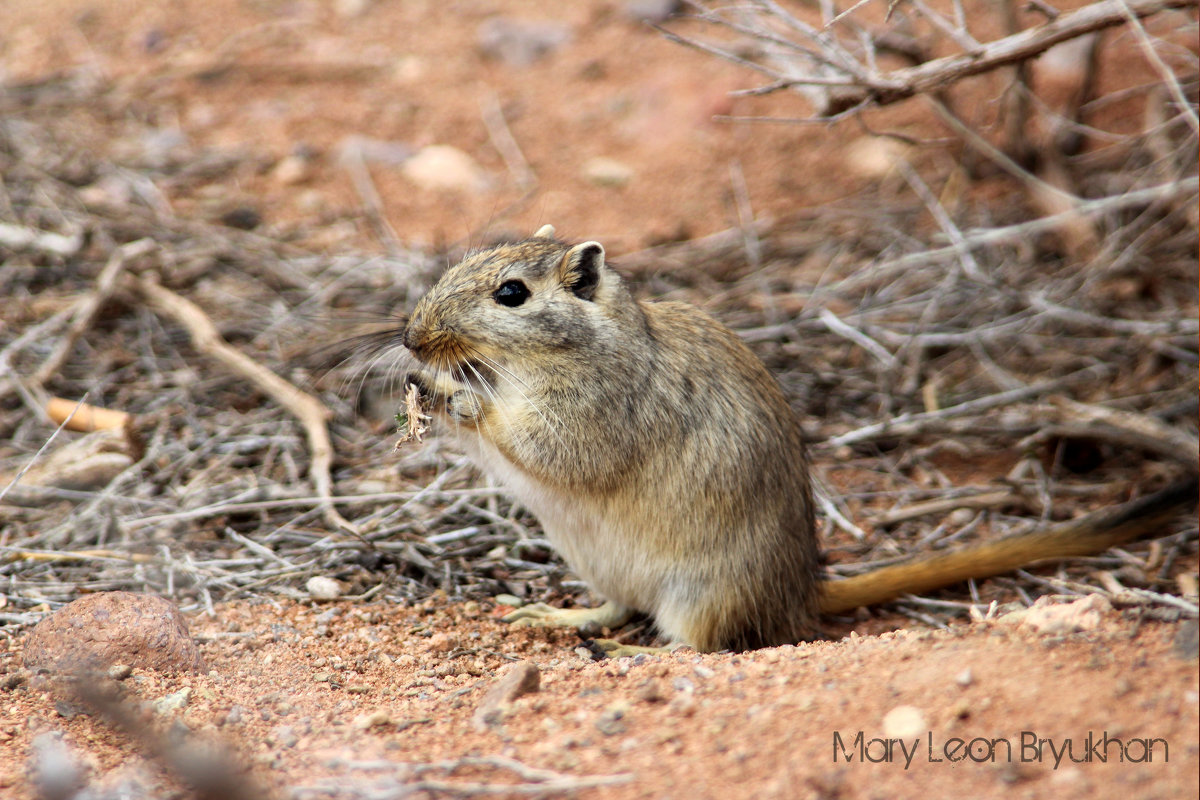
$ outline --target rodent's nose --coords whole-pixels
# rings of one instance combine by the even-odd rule
[[[411,319],[405,327],[401,337],[401,341],[404,347],[415,355],[419,356],[420,345],[419,338],[416,333],[415,328]]]
[[[402,334],[401,339],[403,346],[419,359],[423,360],[428,350],[430,329],[429,329],[427,316],[423,311],[422,304],[419,305],[409,317]]]

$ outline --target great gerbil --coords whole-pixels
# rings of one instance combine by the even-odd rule
[[[557,610],[541,605],[520,609],[511,617],[533,624],[579,625],[589,619],[614,628],[637,610],[652,615],[663,637],[705,651],[746,649],[801,641],[819,635],[818,615],[1009,570],[1038,559],[1097,552],[1159,523],[1175,507],[1195,498],[1195,485],[1114,513],[884,569],[844,581],[826,581],[820,563],[808,464],[801,428],[773,376],[733,332],[690,304],[635,301],[597,243],[563,244],[547,225],[526,241],[475,251],[449,270],[418,303],[399,340],[418,362],[411,375],[427,405],[477,464],[507,486],[539,519],[550,542],[579,576],[608,601],[598,609]]]

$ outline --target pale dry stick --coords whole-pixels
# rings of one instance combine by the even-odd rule
[[[251,47],[276,44],[286,44],[287,40],[279,34],[287,34],[295,41],[309,33],[313,23],[300,19],[286,19],[282,20],[272,20],[236,30],[210,50],[210,59],[203,64],[189,66],[179,73],[179,77],[199,77],[215,70],[231,67],[237,63],[236,59]]]
[[[886,421],[865,426],[831,438],[825,444],[834,448],[871,440],[883,436],[911,436],[921,431],[930,423],[939,423],[949,419],[1009,405],[1056,390],[1066,383],[1089,377],[1093,379],[1099,378],[1111,371],[1111,366],[1102,365],[1086,368],[1067,376],[1040,382],[1016,389],[1001,392],[941,409],[935,412],[907,413]]]
[[[1123,587],[1124,593],[1114,595],[1109,591],[1107,586],[1100,588],[1081,582],[1049,576],[1038,576],[1021,569],[1014,572],[1016,576],[1033,583],[1041,585],[1059,592],[1075,592],[1083,595],[1097,593],[1105,595],[1116,604],[1142,605],[1155,604],[1169,605],[1181,610],[1193,617],[1200,615],[1200,607],[1182,598],[1133,587]]]
[[[1067,413],[1083,421],[1095,421],[1120,429],[1126,430],[1151,442],[1156,442],[1155,450],[1170,455],[1185,464],[1191,465],[1195,469],[1200,467],[1200,440],[1181,429],[1168,425],[1149,415],[1096,405],[1077,402],[1065,397],[1055,397],[1050,401]]]
[[[942,120],[961,137],[969,146],[989,159],[1006,172],[1023,183],[1029,190],[1040,192],[1069,208],[1063,215],[1078,214],[1078,206],[1083,203],[1082,199],[1040,178],[1022,167],[1005,153],[993,145],[963,122],[948,106],[935,96],[927,96],[927,100]]]
[[[875,80],[878,76],[872,75],[837,39],[799,19],[784,9],[773,0],[752,0],[752,2],[786,25],[812,41],[822,52],[824,57],[830,65],[840,69],[857,80],[864,83]]]
[[[743,245],[749,266],[759,287],[763,303],[764,317],[771,323],[778,322],[780,318],[776,302],[768,284],[766,276],[762,274],[762,242],[752,224],[755,218],[743,169],[739,160],[735,158],[730,161],[729,167],[731,188],[733,193],[739,226],[743,232]]]
[[[504,115],[502,107],[495,92],[484,85],[479,102],[482,117],[491,142],[503,159],[508,170],[518,188],[523,191],[529,191],[538,184],[538,180],[511,132]]]
[[[939,630],[948,630],[949,626],[944,622],[933,617],[898,603],[896,609],[904,615],[931,628]]]
[[[959,29],[970,36],[967,26],[966,13],[963,4],[963,0],[953,0],[953,6],[955,14],[955,23]]]
[[[821,33],[828,33],[831,22],[835,15],[835,11],[834,0],[817,0],[821,13],[822,24]]]
[[[1144,26],[1125,0],[1117,0],[1147,59],[1159,74],[1180,111],[1186,118],[1194,134],[1200,137],[1200,118],[1185,95],[1178,77],[1165,63],[1154,47]]]
[[[861,85],[857,79],[842,77],[832,78],[816,75],[799,78],[792,78],[763,64],[742,57],[711,44],[686,37],[656,25],[650,24],[667,40],[703,52],[734,64],[760,73],[774,80],[769,90],[774,91],[783,88],[801,85],[855,88]],[[713,17],[704,16],[700,17],[715,24],[721,25],[755,38],[770,39],[770,38],[750,29],[743,28],[735,23]],[[804,50],[807,56],[820,63],[836,68],[836,65],[829,64],[817,54]],[[797,47],[795,43],[780,41],[779,44]],[[756,90],[743,90],[748,94]],[[764,93],[760,90],[756,93]]]
[[[73,308],[64,308],[45,320],[29,328],[0,350],[0,399],[5,398],[10,391],[16,391],[26,406],[40,418],[45,418],[43,398],[39,398],[18,379],[11,365],[12,356],[31,343],[47,336],[67,320],[73,314]]]
[[[1144,320],[1131,320],[1112,317],[1103,317],[1080,310],[1071,308],[1054,303],[1046,298],[1042,293],[1032,293],[1025,297],[1030,307],[1060,320],[1107,329],[1118,334],[1193,336],[1200,332],[1200,321],[1193,319],[1182,319],[1162,321]]]
[[[361,148],[357,146],[344,148],[340,162],[350,176],[352,184],[362,203],[365,212],[378,237],[392,257],[398,257],[402,251],[399,238],[384,213],[382,200],[375,186]]]
[[[79,252],[83,245],[83,236],[78,233],[68,236],[51,232],[47,232],[21,226],[0,222],[0,245],[12,250],[23,250],[30,249],[64,258],[70,257]]]
[[[857,540],[861,541],[866,538],[866,534],[860,527],[856,525],[845,515],[831,498],[828,491],[824,485],[815,486],[814,497],[818,505],[827,519],[834,523],[834,525],[852,536]]]
[[[975,282],[990,283],[968,247],[963,246],[965,242],[962,231],[954,222],[941,203],[905,158],[897,161],[897,167],[909,186],[922,202],[950,241],[963,248],[960,260],[964,273]]]
[[[1180,597],[1131,586],[1128,590],[1134,595],[1149,601],[1177,607],[1185,611],[1193,618],[1200,616],[1200,606]]]
[[[158,560],[155,556],[137,553],[128,553],[107,549],[100,549],[67,551],[63,550],[45,551],[27,549],[0,547],[0,560],[7,561],[24,560],[45,563],[76,562],[102,560],[138,563],[151,563]]]
[[[1008,490],[1000,490],[956,497],[937,499],[918,503],[877,514],[872,519],[878,525],[889,525],[925,516],[945,514],[960,508],[983,509],[1006,505],[1028,505],[1028,500],[1018,493]]]
[[[827,32],[836,24],[849,16],[854,12],[866,5],[870,4],[874,0],[859,0],[848,8],[832,17],[829,21],[823,24],[822,31]]]
[[[128,264],[155,249],[159,245],[151,239],[146,238],[123,244],[114,250],[96,280],[94,290],[77,302],[72,310],[72,320],[65,334],[57,343],[54,350],[45,360],[31,378],[38,388],[42,386],[61,369],[79,338],[92,324],[101,308],[118,289],[118,279]]]
[[[334,455],[327,424],[330,413],[318,399],[304,392],[225,342],[207,315],[195,304],[144,276],[134,283],[136,290],[160,313],[172,318],[186,329],[198,350],[214,358],[233,373],[247,379],[295,416],[305,429],[311,455],[310,474],[327,522],[339,529],[358,535],[357,528],[343,517],[334,507],[330,469]]]
[[[965,232],[962,243],[906,255],[877,264],[869,277],[873,280],[879,280],[879,270],[900,271],[917,266],[927,266],[932,260],[958,256],[964,248],[974,249],[1021,240],[1046,232],[1052,231],[1078,215],[1107,213],[1164,199],[1172,199],[1195,193],[1200,189],[1200,178],[1193,177],[1187,179],[1097,199],[1083,201],[1072,210],[1008,226]]]
[[[272,549],[238,533],[227,526],[224,532],[225,536],[232,539],[263,558],[274,561],[288,569],[294,570],[298,567],[281,556]]]
[[[1064,437],[1077,437],[1109,441],[1124,446],[1161,454],[1177,461],[1194,471],[1200,470],[1200,440],[1183,431],[1164,424],[1146,415],[1075,402],[1065,398],[1052,398],[1052,409],[1042,412],[1048,418],[1044,427],[1019,442],[1018,447],[1028,449],[1047,440]]]
[[[1028,142],[1030,132],[1029,128],[1030,112],[1034,95],[1031,89],[1032,77],[1031,64],[1026,60],[1013,66],[1010,83],[999,100],[1002,104],[1001,117],[1003,121],[1003,138],[1010,152],[1022,154],[1029,152],[1031,146]],[[1021,31],[1021,21],[1018,14],[1017,4],[1020,0],[1000,0],[998,14],[1004,27],[1003,31],[1005,35],[1013,35]]]
[[[694,18],[716,25],[727,28],[763,43],[773,44],[783,49],[803,54],[803,58],[819,65],[845,73],[854,71],[857,66],[852,55],[843,51],[835,38],[836,53],[830,51],[828,39],[811,27],[806,35],[824,52],[819,52],[795,41],[778,35],[764,24],[756,27],[738,22],[720,13],[720,11],[737,11],[742,19],[751,16],[745,8],[713,10],[694,0],[686,0],[696,12]],[[750,60],[702,41],[685,38],[655,24],[649,23],[668,40],[691,47],[783,81],[790,76],[762,63],[757,59]],[[814,75],[812,81],[805,81],[809,85],[857,85],[858,81],[851,78],[827,79]],[[848,69],[846,65],[838,62],[849,58],[852,66]]]
[[[337,495],[327,498],[319,496],[303,496],[231,503],[217,503],[199,508],[138,518],[126,521],[125,526],[132,529],[165,523],[175,523],[224,515],[308,506],[322,506],[326,504],[352,504],[368,502],[389,503],[400,501],[411,501],[419,497],[429,496],[427,489],[409,492],[385,492],[357,495]],[[444,490],[433,492],[432,496],[458,496],[462,495],[483,497],[506,494],[502,489],[483,487],[478,489]]]
[[[820,116],[861,104],[889,105],[921,94],[936,93],[963,79],[1036,57],[1057,44],[1097,31],[1128,23],[1129,14],[1140,19],[1166,10],[1198,7],[1199,0],[1101,0],[1057,17],[1046,23],[982,45],[978,52],[951,55],[876,76],[856,76],[848,80],[827,78],[818,75],[795,77],[784,76],[714,47],[667,34],[674,40],[749,67],[779,80],[774,89],[806,85],[839,85],[845,87],[837,94],[835,106],[817,111]],[[831,66],[838,67],[849,54],[839,46],[840,56]],[[708,21],[736,29],[731,23],[709,16]],[[854,71],[846,69],[847,74],[854,76]],[[754,37],[754,32],[741,31]]]
[[[73,412],[58,425],[54,431],[41,446],[31,459],[20,469],[7,486],[2,490],[0,490],[0,503],[4,498],[19,482],[26,473],[36,462],[56,438],[61,431],[69,425],[73,416]],[[84,398],[79,402],[79,406],[83,406],[83,401],[87,396],[86,392]]]
[[[818,314],[820,320],[830,332],[857,344],[881,362],[886,369],[893,369],[898,363],[896,357],[884,347],[866,334],[843,321],[827,308],[821,308]]]
[[[928,598],[910,594],[906,594],[901,599],[902,602],[934,608],[940,608],[960,611],[965,613],[969,613],[971,609],[976,609],[983,604],[976,602],[946,600],[934,598]]]
[[[762,265],[762,247],[761,240],[752,224],[755,218],[744,173],[740,161],[736,158],[731,161],[729,166],[731,187],[733,191],[738,218],[739,229],[743,232],[744,247],[749,265],[756,272]],[[771,301],[771,292],[764,292],[767,302]]]
[[[965,26],[957,28],[940,14],[928,6],[921,0],[908,0],[909,4],[941,31],[955,42],[967,53],[979,53],[982,48],[982,44],[976,40],[965,30]]]

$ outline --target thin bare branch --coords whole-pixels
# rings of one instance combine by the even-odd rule
[[[304,428],[309,442],[311,461],[309,472],[318,496],[322,498],[325,516],[330,523],[348,532],[357,533],[357,529],[342,516],[331,503],[332,485],[330,470],[333,458],[333,450],[327,426],[330,413],[318,399],[302,391],[225,342],[206,314],[192,302],[167,289],[148,277],[142,277],[133,286],[159,312],[173,319],[187,329],[197,349],[215,359],[232,372],[250,381],[295,416]]]

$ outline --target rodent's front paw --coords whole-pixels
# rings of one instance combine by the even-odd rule
[[[446,401],[446,413],[454,420],[460,422],[471,422],[480,418],[483,412],[482,406],[474,392],[467,390],[460,390],[453,393]]]

